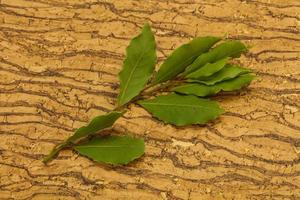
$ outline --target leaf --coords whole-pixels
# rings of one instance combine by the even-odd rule
[[[91,140],[86,143],[79,145],[75,146],[74,148],[77,152],[94,160],[98,162],[101,162],[109,164],[118,165],[126,164],[133,160],[138,158],[144,154],[145,146],[143,139],[140,139],[129,136],[109,136],[107,137],[95,137]]]
[[[250,74],[245,74],[232,79],[218,83],[215,85],[207,85],[199,83],[192,83],[179,86],[172,90],[182,94],[190,94],[202,97],[208,96],[216,94],[221,91],[232,91],[241,89],[244,86],[248,85],[255,77],[254,75]]]
[[[186,75],[195,71],[203,66],[207,63],[213,63],[219,60],[224,58],[229,57],[235,58],[240,57],[241,54],[247,51],[247,47],[242,43],[239,41],[227,41],[217,46],[210,51],[206,53],[199,56],[192,64],[187,67],[185,73],[184,71],[184,75]]]
[[[171,79],[175,77],[180,73],[184,71],[187,66],[189,65],[201,54],[208,51],[212,46],[220,40],[220,38],[214,37],[199,37],[194,39],[188,43],[181,46],[174,51],[173,52],[165,61],[161,66],[153,82],[153,84],[157,84]]]
[[[189,79],[188,82],[196,82],[203,83],[207,85],[213,85],[219,82],[230,79],[234,78],[242,74],[249,73],[249,70],[235,65],[233,65],[227,64],[223,69],[216,73],[208,77],[206,77],[198,79]]]
[[[74,143],[80,139],[96,133],[103,129],[111,127],[115,122],[117,119],[123,115],[123,112],[118,112],[114,111],[104,115],[95,117],[87,126],[84,126],[76,130],[76,131],[72,136],[67,139],[67,142],[71,142]]]
[[[201,78],[202,77],[207,77],[219,71],[225,66],[229,59],[228,57],[226,58],[225,58],[213,63],[208,63],[206,64],[201,68],[192,73],[187,75],[186,78],[197,79]]]
[[[159,96],[153,99],[139,101],[138,104],[140,105],[159,119],[167,123],[173,124],[178,126],[182,126],[192,124],[204,124],[210,120],[216,119],[216,118],[225,111],[221,108],[220,108],[217,102],[206,99],[199,98],[194,96],[190,96],[180,95],[174,93],[167,95],[163,96]]]
[[[156,48],[155,39],[150,27],[149,24],[145,24],[141,34],[134,38],[132,40],[130,44],[126,50],[126,57],[123,64],[123,70],[119,73],[120,85],[120,93],[118,97],[118,105],[120,106],[125,104],[140,93],[148,81],[151,75],[154,70],[156,61]]]

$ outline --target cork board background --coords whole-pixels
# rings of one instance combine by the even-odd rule
[[[0,0],[0,199],[161,199],[165,200],[182,199],[300,199],[300,194],[300,58],[300,0],[177,0],[127,1],[81,0]],[[85,124],[94,116],[105,113],[114,108],[119,85],[117,75],[121,68],[126,47],[133,36],[137,35],[145,22],[151,24],[157,40],[159,63],[176,47],[196,36],[213,35],[222,36],[226,33],[230,39],[239,39],[252,46],[251,52],[242,58],[241,62],[255,71],[259,77],[248,89],[236,95],[228,95],[216,98],[227,111],[219,120],[206,126],[191,126],[180,128],[164,124],[150,117],[148,113],[136,106],[115,124],[114,131],[122,133],[127,131],[144,138],[146,142],[146,154],[139,160],[125,167],[113,167],[97,164],[69,150],[62,151],[57,159],[45,166],[41,161],[42,157],[50,151],[53,146],[72,134],[75,129]]]

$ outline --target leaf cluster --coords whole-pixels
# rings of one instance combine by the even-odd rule
[[[124,61],[122,70],[119,74],[120,84],[120,90],[117,101],[117,107],[108,114],[95,117],[88,125],[80,128],[70,137],[60,144],[56,146],[53,150],[44,160],[45,163],[51,159],[62,149],[67,147],[72,148],[80,154],[88,157],[96,161],[115,165],[126,164],[144,154],[145,145],[142,139],[130,136],[118,136],[114,135],[108,136],[100,136],[95,134],[112,127],[116,120],[123,115],[127,106],[132,103],[138,104],[149,112],[156,118],[166,123],[178,126],[182,126],[196,124],[204,124],[219,117],[224,111],[216,101],[210,99],[210,97],[221,92],[226,92],[238,90],[250,84],[255,76],[250,70],[234,63],[234,59],[238,58],[244,53],[248,51],[246,46],[241,41],[233,40],[228,40],[222,41],[222,38],[210,36],[204,37],[198,37],[179,47],[162,63],[157,72],[155,72],[155,67],[157,60],[155,38],[149,24],[145,24],[140,34],[132,39],[126,50],[126,57]]]

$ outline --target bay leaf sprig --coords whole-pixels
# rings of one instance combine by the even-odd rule
[[[250,84],[256,76],[248,69],[235,64],[232,61],[248,51],[247,46],[240,41],[234,40],[228,40],[221,42],[222,38],[212,36],[198,37],[179,47],[164,61],[157,72],[155,72],[155,67],[157,59],[155,38],[149,24],[145,24],[140,34],[132,39],[129,45],[126,49],[126,56],[123,63],[123,67],[119,74],[120,84],[120,89],[115,109],[104,115],[97,116],[87,125],[76,130],[74,134],[61,143],[55,146],[51,152],[42,160],[46,163],[55,157],[63,148],[71,148],[80,154],[98,162],[114,165],[124,165],[140,157],[144,154],[145,148],[144,140],[133,136],[129,133],[122,136],[113,134],[108,136],[100,135],[102,131],[111,129],[115,122],[125,114],[128,104],[135,104],[140,106],[146,110],[152,115],[165,123],[177,126],[183,126],[195,124],[204,124],[217,118],[225,112],[216,101],[210,99],[210,97],[221,92],[228,92],[238,90]]]

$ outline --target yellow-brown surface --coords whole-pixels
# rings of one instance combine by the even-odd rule
[[[162,0],[151,1],[53,0],[0,0],[0,185],[0,199],[267,199],[300,199],[300,85],[300,0],[295,0],[185,0],[168,1]],[[242,63],[255,71],[259,77],[249,88],[238,94],[217,98],[227,112],[216,121],[205,126],[191,126],[180,128],[164,124],[150,117],[148,113],[136,106],[132,106],[130,111],[113,128],[118,132],[129,132],[146,139],[146,153],[141,159],[125,167],[112,167],[98,164],[78,155],[70,150],[61,151],[59,157],[46,166],[41,162],[41,158],[50,151],[53,146],[72,134],[74,130],[87,122],[93,117],[113,109],[118,91],[118,79],[117,75],[121,68],[126,46],[132,37],[139,33],[141,27],[147,21],[151,24],[158,43],[158,54],[160,63],[174,48],[196,36],[203,35],[217,35],[222,36],[227,33],[229,38],[242,40],[252,47],[250,53],[241,59]]]

